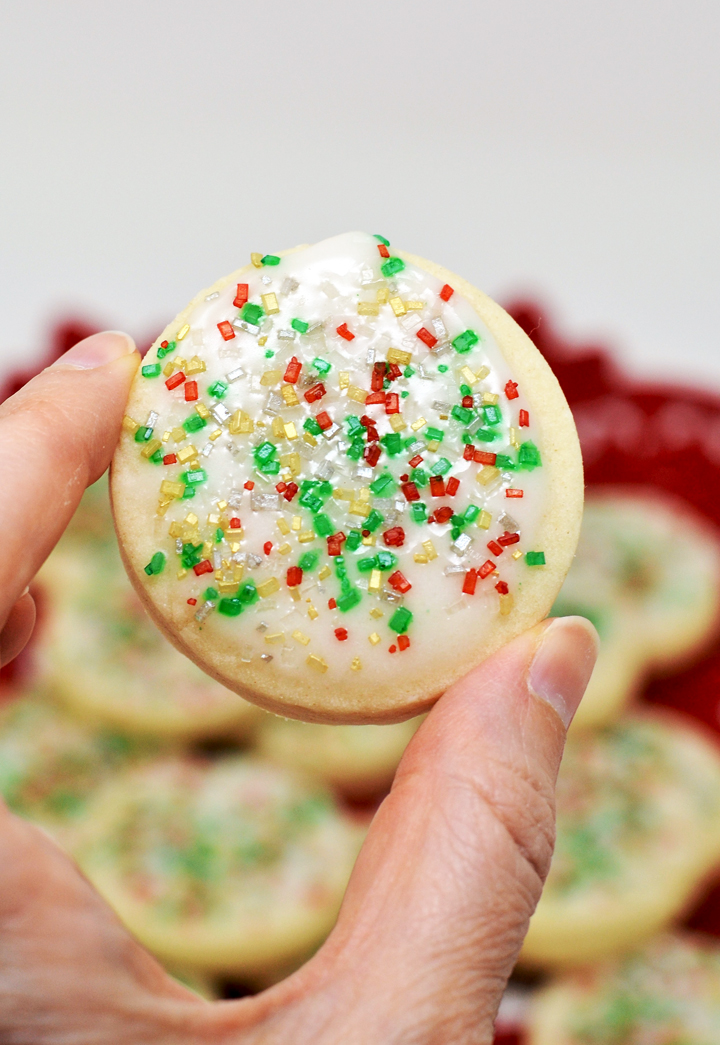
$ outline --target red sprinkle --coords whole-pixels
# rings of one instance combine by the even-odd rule
[[[301,568],[297,566],[292,566],[288,568],[286,578],[288,587],[295,587],[301,584],[303,575],[303,572]]]
[[[163,457],[163,465],[171,465],[177,463],[177,456],[174,454],[168,454]]]
[[[293,497],[298,493],[299,487],[294,483],[292,482],[287,485],[286,489],[283,494],[284,499],[289,502],[292,501]]]
[[[460,482],[456,477],[450,477],[447,481],[446,487],[446,491],[448,496],[454,496],[457,492],[459,488]]]
[[[223,321],[217,325],[217,326],[224,340],[228,341],[235,338],[235,332],[230,322],[228,321]]]
[[[463,454],[463,458],[468,461],[472,461],[474,456],[475,448],[472,444],[466,444],[464,448]]]
[[[494,562],[487,560],[478,570],[478,575],[482,580],[489,575],[494,571],[496,567]]]
[[[249,285],[240,283],[237,286],[237,292],[233,302],[234,306],[241,308],[247,303],[249,295]]]
[[[388,649],[389,653],[393,654],[397,652],[397,647],[395,644],[391,644]]]
[[[462,396],[461,404],[463,408],[472,408],[474,404],[473,397],[472,395]]]
[[[508,488],[506,491],[506,498],[521,498],[524,496],[524,492],[522,489]]]
[[[400,412],[399,401],[399,397],[397,393],[387,393],[385,399],[385,410],[387,415],[396,414]]]
[[[316,415],[315,420],[319,426],[323,431],[329,429],[332,425],[332,420],[329,415],[326,411],[322,411]]]
[[[388,377],[391,381],[395,380],[402,375],[402,371],[398,364],[389,364]]]
[[[417,455],[408,461],[410,467],[415,468],[419,467],[419,466],[423,461],[423,456]]]
[[[185,399],[186,402],[195,402],[198,398],[198,386],[196,381],[186,381],[184,389]]]
[[[454,289],[449,285],[445,284],[442,288],[439,295],[442,300],[447,302],[454,293]]]
[[[388,249],[384,244],[378,244],[378,250],[381,257],[385,258],[389,258],[390,256]]]
[[[364,528],[361,532],[363,537],[366,538],[370,537],[370,531]]]
[[[337,605],[336,599],[331,597],[328,601],[328,608],[331,609],[335,609]]]
[[[198,603],[196,598],[190,598],[186,601],[189,605],[194,606]]]
[[[253,490],[255,485],[254,481],[249,480],[244,483],[244,488],[249,491]]]
[[[445,484],[442,476],[432,476],[430,479],[430,486],[431,496],[436,497],[445,497]]]
[[[264,555],[270,555],[273,546],[272,542],[268,541],[263,544]]]
[[[394,546],[400,547],[404,544],[405,536],[404,528],[397,526],[399,527],[392,527],[383,533],[383,540],[386,545],[391,547]]]
[[[381,455],[381,451],[379,443],[375,442],[366,447],[363,454],[363,457],[370,467],[374,467],[378,462]]]
[[[343,641],[347,640],[348,636],[347,629],[340,627],[334,630],[334,633],[338,641]]]
[[[311,403],[319,400],[326,395],[326,390],[322,382],[320,382],[310,388],[304,393],[304,397],[308,403]]]
[[[438,343],[438,339],[428,330],[424,327],[422,327],[417,331],[416,336],[431,349]]]
[[[492,540],[487,543],[488,550],[489,549],[493,555],[498,556],[503,553],[503,549],[496,541]]]
[[[412,585],[402,573],[401,571],[397,570],[388,577],[388,584],[395,590],[403,594],[407,593],[411,589]]]
[[[279,482],[281,483],[276,484],[275,488],[278,493],[283,493],[286,491],[287,487],[285,483],[283,482]]]
[[[241,529],[242,527],[240,518],[236,517],[232,517],[230,520],[230,529]]]
[[[498,581],[496,585],[495,584],[495,589],[501,594],[508,594],[509,590],[507,582],[502,581]]]
[[[296,383],[299,377],[302,367],[302,365],[294,355],[288,362],[283,379],[287,383]]]
[[[370,392],[365,400],[365,405],[382,404],[385,402],[385,392],[382,390]]]
[[[410,638],[406,635],[399,635],[397,641],[400,651],[403,651],[409,648],[410,644]]]
[[[345,534],[341,530],[337,533],[329,536],[327,540],[328,556],[339,556],[342,552],[342,545],[346,538]]]
[[[169,341],[165,340],[161,342],[161,347],[163,348],[167,348],[169,343],[167,342]]]
[[[474,461],[481,464],[494,466],[496,463],[497,454],[490,452],[476,450],[474,453]]]
[[[165,384],[168,389],[171,390],[175,388],[187,380],[183,371],[179,371],[166,380]]]
[[[470,569],[465,575],[462,590],[463,594],[474,595],[475,593],[478,576],[476,569]]]
[[[518,398],[519,394],[517,390],[518,386],[517,382],[509,380],[506,384],[504,388],[505,395],[508,400],[513,400]]]
[[[337,329],[336,327],[336,332],[343,338],[348,341],[354,340],[355,336],[352,332],[350,332],[347,326],[347,323],[343,323]]]
[[[435,521],[442,524],[447,523],[454,513],[452,508],[448,506],[439,507],[435,512]]]
[[[211,562],[206,559],[195,565],[193,569],[196,575],[200,576],[204,574],[213,572],[213,566]]]
[[[371,387],[372,391],[382,391],[386,373],[386,364],[383,362],[377,362],[373,365],[373,369],[371,377]]]
[[[510,533],[506,531],[503,535],[498,538],[498,543],[505,548],[519,542],[520,538],[519,533]]]
[[[519,427],[529,427],[529,414],[527,410],[521,409],[519,412]]]

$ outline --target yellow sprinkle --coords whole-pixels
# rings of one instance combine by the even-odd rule
[[[380,636],[377,632],[373,632],[372,634],[368,636],[369,642],[374,646],[382,641]]]
[[[179,523],[175,522],[171,522],[169,529],[169,534],[171,538],[177,539],[182,536],[182,531]]]
[[[280,463],[283,468],[288,468],[292,477],[299,475],[301,470],[301,462],[300,455],[295,452],[285,454],[280,455]]]
[[[123,429],[133,434],[139,430],[140,424],[127,415],[123,417],[122,425]]]
[[[348,389],[350,384],[350,376],[349,372],[339,372],[339,389],[342,390]]]
[[[486,392],[483,395],[482,401],[484,405],[496,405],[499,401],[499,395],[494,393]]]
[[[263,373],[260,379],[260,385],[267,387],[271,387],[279,383],[282,377],[282,372],[278,369],[269,369]]]
[[[336,487],[333,491],[332,497],[337,500],[350,501],[354,500],[355,494],[352,489]]]
[[[290,596],[293,601],[300,601],[301,597],[298,587],[293,587],[289,589]]]
[[[428,423],[424,417],[420,417],[415,421],[410,426],[413,431],[418,431],[424,427]]]
[[[283,544],[278,547],[278,553],[282,555],[288,554],[291,550],[291,545],[285,541]]]
[[[261,598],[266,598],[280,590],[280,583],[276,577],[272,577],[257,586],[257,591]]]
[[[371,509],[369,504],[361,501],[352,501],[348,510],[350,514],[363,518],[367,518],[369,516]]]
[[[515,448],[518,449],[520,445],[519,434],[518,429],[514,427],[510,427],[509,432],[509,437],[511,445]]]
[[[378,303],[383,304],[387,303],[389,299],[389,291],[387,287],[383,287],[377,290],[377,299]]]
[[[359,302],[357,308],[358,315],[379,316],[380,307],[378,303],[374,302]]]
[[[405,315],[407,310],[403,301],[399,296],[389,298],[389,303],[395,315],[399,317]]]
[[[187,366],[186,373],[190,375],[206,372],[206,363],[197,356],[192,357]]]
[[[384,617],[384,612],[376,607],[375,607],[370,610],[369,615],[374,619],[380,619]]]
[[[161,481],[160,492],[172,498],[179,498],[185,493],[185,487],[183,483],[175,482],[168,480]]]
[[[315,654],[310,654],[306,660],[306,664],[324,674],[328,669],[328,664],[323,658]]]
[[[279,633],[267,634],[264,637],[265,642],[269,644],[277,644],[283,642],[285,637],[284,632],[277,632]]]
[[[265,344],[266,344],[268,339],[267,335],[265,335],[259,338],[258,339],[258,345],[263,348]]]
[[[356,671],[361,670],[362,666],[360,659],[361,658],[355,657],[352,661],[350,666],[351,670]]]
[[[500,614],[504,616],[509,614],[512,610],[514,605],[514,598],[512,594],[508,593],[506,594],[500,594],[499,598],[500,604]]]
[[[209,436],[209,440],[214,442],[221,437],[222,433],[222,429],[218,428],[213,431]]]
[[[295,389],[292,384],[284,384],[281,389],[281,394],[286,405],[289,406],[294,406],[299,405],[299,400]]]
[[[172,439],[177,443],[183,441],[187,438],[187,434],[182,427],[179,426],[172,429],[171,434]]]
[[[244,573],[244,565],[241,563],[234,563],[233,566],[233,578],[235,582],[239,582],[242,578]],[[237,547],[234,544],[233,547]]]
[[[368,395],[367,391],[351,384],[348,388],[347,393],[348,398],[360,403],[364,404]]]
[[[185,577],[187,573],[188,572],[184,569],[180,569],[177,573],[177,579],[179,580]]]
[[[298,642],[306,646],[310,643],[310,637],[307,636],[298,629],[292,633],[292,637]]]
[[[428,539],[421,544],[429,561],[434,560],[437,556],[437,552],[432,541]]]
[[[254,251],[250,256],[252,265],[257,268],[262,268],[262,259],[263,255]]]
[[[484,380],[488,376],[490,372],[490,368],[486,366],[481,366],[476,375],[478,381]]]
[[[382,581],[382,575],[380,570],[372,569],[368,585],[368,591],[374,593],[380,592]]]
[[[164,376],[169,377],[171,376],[175,368],[175,364],[171,359],[164,365],[163,372]]]
[[[199,470],[201,467],[200,463],[196,460],[194,460],[190,463],[189,468],[191,470]]]
[[[479,484],[486,486],[490,484],[499,474],[499,469],[490,465],[484,465],[476,475],[476,479]]]
[[[523,553],[522,552],[522,551],[518,549],[512,553],[512,558],[516,560],[521,558]]]
[[[165,443],[169,440],[171,434],[169,430],[164,432],[161,438],[162,438],[162,442]]]
[[[290,531],[290,528],[285,518],[281,517],[277,520],[277,526],[280,531],[283,535],[287,535]]]
[[[419,300],[409,300],[404,302],[405,308],[408,311],[416,311],[424,309],[426,306],[426,302]]]
[[[219,511],[224,512],[228,506],[228,502],[224,500],[218,500],[217,503],[217,507]]]
[[[175,361],[175,368],[178,370],[185,370],[187,363],[186,359],[182,357],[177,357]]]
[[[298,438],[298,434],[294,422],[285,423],[284,428],[285,436],[290,440],[294,440]]]
[[[231,417],[228,423],[228,429],[231,435],[246,434],[251,434],[254,430],[254,421],[243,411],[238,408]]]
[[[331,575],[331,569],[326,563],[319,572],[318,576],[321,581]]]
[[[162,446],[161,440],[157,439],[151,439],[141,451],[141,457],[148,459]]]
[[[407,366],[410,364],[412,356],[410,352],[405,351],[395,348],[390,348],[387,353],[387,362],[393,364],[403,366]]]
[[[195,446],[190,444],[180,449],[177,453],[178,460],[182,465],[197,457],[198,452]]]
[[[302,518],[299,516],[295,516],[292,518],[292,522],[291,526],[293,531],[300,531],[302,523]]]
[[[376,538],[374,534],[371,534],[367,537],[363,537],[362,542],[363,546],[373,547],[376,543]]]
[[[477,524],[478,528],[487,530],[490,526],[492,521],[492,517],[491,513],[484,509],[480,513],[477,520]]]
[[[171,503],[172,503],[171,499],[166,500],[161,500],[159,501],[156,514],[161,517],[165,515]]]
[[[207,407],[202,403],[197,403],[195,407],[197,414],[206,420],[210,417],[210,413]]]
[[[389,416],[390,426],[395,433],[403,430],[408,426],[400,413],[396,413]]]
[[[435,440],[428,440],[426,445],[428,449],[432,452],[436,452],[440,446],[439,441]]]
[[[261,295],[262,304],[265,311],[268,315],[276,314],[280,311],[275,292],[270,292],[265,294]]]
[[[425,564],[429,561],[426,555],[422,553],[416,552],[414,555],[414,562],[421,564]]]
[[[181,328],[178,332],[176,336],[176,340],[179,341],[183,340],[186,336],[190,329],[190,325],[186,323]]]
[[[272,434],[277,438],[282,438],[285,434],[285,426],[281,416],[275,416],[272,420],[271,426]]]
[[[231,595],[236,593],[239,586],[238,582],[233,580],[231,581],[221,580],[217,582],[218,591],[223,595]]]
[[[369,487],[362,487],[359,491],[359,495],[358,499],[362,502],[369,502],[371,499],[371,492]]]
[[[315,607],[311,603],[308,608],[308,616],[313,620],[318,619],[319,613]]]
[[[309,445],[313,447],[317,446],[317,441],[310,432],[305,432],[303,436],[303,440]]]
[[[194,512],[189,512],[185,520],[186,523],[191,526],[196,526],[199,522],[198,516]]]
[[[309,530],[307,531],[303,531],[299,533],[298,538],[298,543],[310,543],[315,540],[315,535],[313,531]]]
[[[478,379],[477,375],[467,366],[463,366],[460,372],[466,384],[472,386],[473,384],[477,383]]]

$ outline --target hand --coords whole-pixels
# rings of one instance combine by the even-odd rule
[[[445,693],[408,746],[391,791],[376,815],[354,871],[335,930],[315,957],[286,981],[256,997],[230,1002],[206,1003],[176,983],[126,931],[73,864],[39,829],[0,809],[0,1040],[15,1045],[47,1045],[70,1041],[89,1045],[211,1043],[220,1045],[377,1043],[483,1045],[492,1041],[494,1016],[548,870],[554,834],[553,791],[567,727],[584,691],[596,654],[596,635],[586,620],[571,618],[542,624],[510,644]],[[0,659],[7,663],[31,636],[35,608],[26,588],[65,528],[85,488],[105,471],[117,440],[129,386],[140,359],[126,336],[107,332],[87,338],[0,408],[0,533]]]

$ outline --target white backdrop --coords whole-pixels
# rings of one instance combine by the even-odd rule
[[[49,319],[70,309],[141,335],[159,328],[201,287],[246,261],[251,250],[271,251],[357,227],[389,236],[396,245],[441,262],[501,299],[518,290],[535,291],[554,306],[568,334],[608,337],[634,369],[719,382],[718,285],[720,281],[720,5],[709,0],[604,0],[600,5],[576,0],[289,2],[131,0],[0,0],[0,369],[36,353]]]

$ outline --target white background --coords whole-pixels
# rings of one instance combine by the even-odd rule
[[[571,336],[607,338],[634,370],[720,384],[718,289],[720,281],[720,4],[698,0],[579,0],[288,2],[117,0],[1,0],[0,23],[0,370],[37,353],[50,319],[71,310],[138,335],[154,333],[202,287],[246,261],[251,250],[272,251],[355,228],[386,234],[396,245],[443,263],[503,300],[520,289],[543,295]]]

